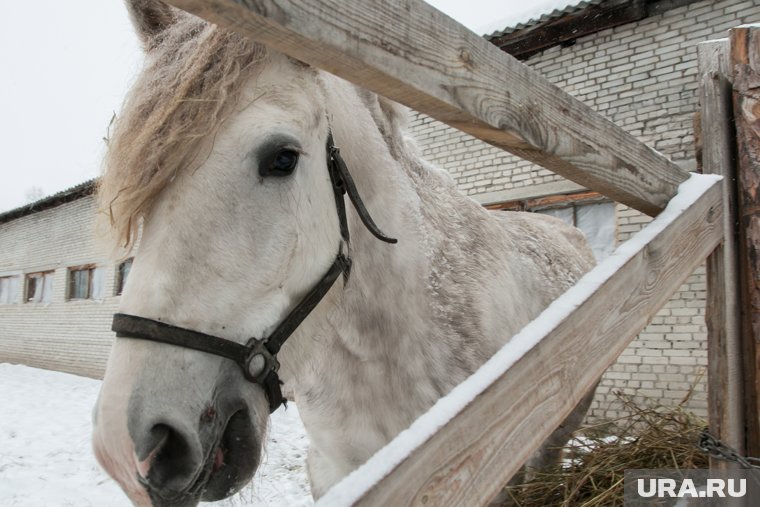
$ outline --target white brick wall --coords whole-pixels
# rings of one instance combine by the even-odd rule
[[[760,2],[726,0],[697,2],[646,19],[580,38],[570,47],[553,47],[524,62],[540,71],[552,82],[600,112],[635,136],[690,170],[694,168],[693,114],[697,109],[697,75],[696,44],[703,41],[727,36],[728,29],[741,24],[760,21]],[[695,382],[695,393],[687,406],[701,415],[706,415],[705,383],[706,353],[704,314],[705,284],[704,268],[699,268],[604,376],[591,415],[615,417],[623,413],[613,391],[654,398],[666,404],[680,401]],[[501,151],[420,114],[412,117],[411,128],[425,156],[451,173],[463,191],[482,202],[492,202],[497,195],[504,201],[543,194],[546,183],[562,188],[564,179],[549,171]],[[651,219],[619,204],[617,212],[618,240],[623,242]]]
[[[44,210],[0,225],[0,276],[21,275],[20,291],[15,304],[0,305],[0,362],[10,362],[101,378],[104,370],[113,335],[110,331],[110,321],[120,298],[114,296],[116,276],[115,266],[93,240],[94,230],[95,205],[92,195],[50,209]],[[106,297],[102,301],[88,300],[66,300],[66,291],[68,267],[93,263],[106,268],[104,293]],[[24,303],[25,273],[54,270],[53,294],[51,303]]]

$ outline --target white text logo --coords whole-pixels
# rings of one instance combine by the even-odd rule
[[[668,478],[644,479],[638,478],[637,483],[637,491],[639,496],[644,498],[657,497],[675,497],[682,498],[686,497],[697,498],[734,497],[743,497],[746,493],[746,479],[707,479],[704,487],[697,488],[692,479],[687,478],[680,481]]]

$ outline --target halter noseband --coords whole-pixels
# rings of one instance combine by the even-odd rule
[[[271,412],[275,411],[283,402],[278,374],[279,364],[276,356],[283,344],[324,297],[340,275],[347,281],[351,268],[351,260],[348,255],[349,235],[344,196],[347,193],[365,227],[377,238],[387,243],[397,243],[396,239],[385,236],[377,227],[363,203],[345,163],[333,141],[332,132],[327,139],[327,165],[334,193],[342,241],[334,261],[323,277],[304,297],[269,336],[263,339],[251,338],[245,345],[226,339],[171,325],[157,320],[120,313],[114,315],[112,329],[118,337],[142,339],[188,348],[231,359],[239,365],[246,379],[260,385],[266,394]]]

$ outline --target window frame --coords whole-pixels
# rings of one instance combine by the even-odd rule
[[[588,206],[602,204],[611,204],[615,207],[615,202],[600,193],[591,191],[586,191],[574,193],[546,196],[501,202],[486,206],[487,209],[492,210],[531,212],[541,212],[554,209],[571,209],[573,225],[579,228],[579,209]],[[617,220],[617,213],[615,212],[612,250],[619,246],[619,232]],[[602,259],[607,256],[603,254]]]
[[[521,211],[532,212],[540,210],[556,208],[562,208],[570,206],[579,206],[598,203],[609,202],[614,202],[598,192],[588,191],[576,193],[557,195],[552,195],[527,199],[506,201],[489,205],[485,208],[492,210]]]
[[[54,280],[55,270],[46,270],[42,271],[38,271],[25,273],[23,299],[23,303],[42,304],[47,304],[52,303],[53,294],[52,283]],[[35,292],[30,296],[29,292],[32,285],[30,282],[34,280]],[[46,290],[47,285],[46,282],[48,276],[51,281],[49,294]],[[38,294],[36,289],[38,284],[41,284],[41,288],[39,292],[40,298],[38,299],[33,298]]]
[[[93,292],[93,273],[96,267],[96,264],[86,264],[82,265],[68,267],[67,274],[67,301],[80,301],[94,298],[92,296]],[[79,272],[87,272],[87,285],[85,297],[73,297],[74,289],[75,273]]]
[[[131,257],[119,263],[116,268],[116,276],[114,292],[114,296],[121,296],[133,264],[134,258],[135,257]],[[126,270],[126,274],[123,268],[127,265],[129,266]]]
[[[2,282],[2,280],[7,280],[8,296],[8,301],[4,302],[0,298],[0,306],[7,306],[19,303],[19,296],[23,294],[20,287],[22,274],[11,274],[0,276],[0,285]],[[15,279],[17,283],[15,285],[16,293],[12,294],[13,282]]]

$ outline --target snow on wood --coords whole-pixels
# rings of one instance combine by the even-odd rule
[[[651,224],[623,245],[530,323],[474,374],[437,403],[378,453],[328,492],[316,505],[330,506],[367,505],[409,505],[415,502],[443,505],[486,503],[561,421],[596,380],[685,279],[722,239],[721,177],[709,175],[691,175],[665,209]]]

